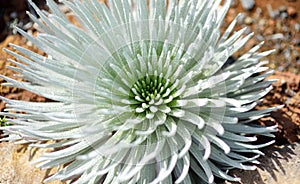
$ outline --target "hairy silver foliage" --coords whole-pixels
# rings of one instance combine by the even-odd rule
[[[7,104],[6,112],[2,113],[13,126],[0,127],[10,135],[2,140],[20,143],[30,143],[30,146],[41,148],[56,148],[51,152],[46,153],[35,161],[38,167],[47,168],[68,164],[47,180],[70,180],[77,178],[74,183],[82,184],[103,182],[104,183],[213,183],[215,177],[233,181],[240,180],[226,174],[228,170],[234,168],[249,170],[255,169],[256,159],[263,154],[259,149],[274,142],[259,145],[255,143],[257,135],[273,137],[276,127],[261,127],[250,123],[279,107],[257,111],[252,110],[263,96],[271,89],[271,80],[263,81],[265,77],[272,73],[261,59],[273,51],[257,52],[262,44],[257,45],[240,57],[234,63],[226,64],[227,59],[247,43],[253,34],[244,35],[245,29],[233,33],[237,17],[220,37],[220,26],[231,2],[226,0],[220,8],[220,0],[179,0],[169,0],[167,5],[164,0],[151,0],[147,6],[147,0],[109,0],[109,7],[97,0],[62,0],[73,12],[81,26],[74,26],[60,10],[53,0],[47,0],[50,12],[41,11],[32,3],[40,18],[29,15],[42,31],[34,37],[19,29],[21,34],[46,53],[46,57],[16,45],[12,45],[15,51],[5,50],[18,61],[9,60],[17,66],[9,68],[18,72],[23,81],[0,76],[8,82],[3,84],[25,89],[55,101],[43,103],[12,100],[1,97]]]

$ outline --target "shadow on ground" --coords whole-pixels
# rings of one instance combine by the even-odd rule
[[[299,183],[300,179],[300,146],[299,142],[294,144],[278,146],[272,146],[264,149],[263,152],[266,154],[259,159],[258,160],[262,163],[258,167],[258,169],[254,171],[248,171],[234,170],[230,171],[230,174],[241,178],[241,182],[223,182],[229,184],[229,183],[234,184],[240,183],[245,184],[273,184],[277,183],[284,184],[294,184]]]

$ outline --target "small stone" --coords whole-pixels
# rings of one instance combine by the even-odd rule
[[[16,19],[18,15],[17,12],[13,11],[15,12],[10,13],[10,18],[15,19]]]
[[[293,39],[292,42],[293,44],[299,47],[300,47],[300,39]]]
[[[238,3],[238,1],[236,0],[232,0],[231,4],[229,5],[234,8],[237,7]]]
[[[287,26],[285,25],[283,27],[282,25],[282,30],[283,32],[287,32],[291,29]]]
[[[287,7],[283,5],[278,8],[278,9],[282,14],[282,12],[286,12],[287,11]]]
[[[257,7],[255,12],[254,17],[256,19],[258,19],[262,17],[263,12],[261,8]]]
[[[300,24],[298,23],[297,22],[294,26],[295,31],[298,32],[300,31]]]
[[[285,49],[284,52],[284,57],[285,57],[287,61],[291,62],[291,53],[290,49]]]
[[[284,12],[280,14],[280,16],[283,20],[284,19],[288,18],[288,13]]]
[[[277,21],[276,24],[276,29],[281,30],[282,29],[282,25],[281,22],[283,21]]]
[[[296,17],[297,15],[297,10],[293,7],[289,6],[287,9],[287,12],[290,17]]]
[[[278,9],[277,11],[275,11],[273,10],[271,5],[269,4],[267,4],[267,9],[270,17],[274,19],[277,17],[278,17],[279,13]]]
[[[247,10],[249,10],[249,11],[253,9],[255,5],[255,0],[241,0],[242,7]]]
[[[268,21],[268,25],[271,27],[273,27],[276,23],[273,19],[269,19]]]
[[[264,36],[260,34],[258,34],[258,36],[257,34],[255,38],[259,41],[264,41]]]
[[[281,33],[276,33],[278,34],[274,34],[267,37],[268,40],[278,40],[276,39],[283,40],[284,39],[284,35]]]
[[[260,19],[258,23],[259,26],[264,26],[266,22],[266,20],[264,19]]]
[[[278,52],[281,52],[282,51],[280,43],[276,43],[274,47]]]
[[[249,25],[253,23],[253,19],[250,17],[246,17],[244,23],[245,21],[245,24]]]

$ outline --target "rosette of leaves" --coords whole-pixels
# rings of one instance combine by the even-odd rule
[[[44,154],[35,161],[38,167],[44,168],[63,167],[45,181],[56,180],[68,180],[77,183],[196,183],[206,182],[212,183],[215,177],[233,181],[240,180],[227,174],[228,170],[234,168],[249,170],[255,169],[256,159],[263,154],[259,149],[272,143],[256,144],[256,135],[272,137],[277,127],[260,127],[251,122],[266,115],[276,108],[256,111],[252,110],[259,101],[271,88],[272,81],[264,81],[264,78],[272,73],[261,59],[273,51],[257,52],[262,44],[257,45],[231,63],[226,63],[229,57],[246,44],[253,34],[245,35],[245,28],[233,33],[237,18],[228,26],[224,34],[220,36],[220,27],[231,2],[227,0],[220,6],[221,0],[169,0],[166,4],[164,0],[137,1],[119,0],[108,1],[108,6],[95,0],[84,0],[60,1],[72,10],[72,15],[77,18],[77,26],[71,23],[55,2],[48,0],[49,12],[42,11],[31,2],[39,17],[29,15],[41,31],[35,38],[18,28],[19,33],[46,53],[46,57],[16,45],[12,45],[15,51],[5,50],[18,61],[10,60],[16,67],[9,67],[18,73],[22,81],[1,76],[9,85],[27,90],[52,100],[44,103],[12,100],[1,97],[7,104],[6,112],[1,113],[12,126],[0,127],[10,135],[2,140],[20,143],[30,143],[30,146],[41,148],[53,148],[50,152]]]

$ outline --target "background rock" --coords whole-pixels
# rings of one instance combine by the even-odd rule
[[[240,183],[243,184],[300,184],[300,144],[299,143],[290,145],[279,146],[281,147],[275,146],[270,147],[263,150],[266,155],[260,158],[259,160],[261,163],[258,167],[258,169],[254,171],[248,171],[234,170],[230,171],[230,175],[231,174],[242,179]],[[236,184],[240,182],[225,182],[222,184]]]
[[[16,145],[11,143],[3,142],[0,145],[0,165],[1,163],[0,170],[0,183],[3,184],[41,184],[43,180],[49,176],[54,173],[55,169],[49,170],[41,170],[37,168],[30,164],[30,162],[46,151],[44,150],[31,149],[24,145]],[[57,181],[53,181],[46,184],[63,184],[63,182]]]

